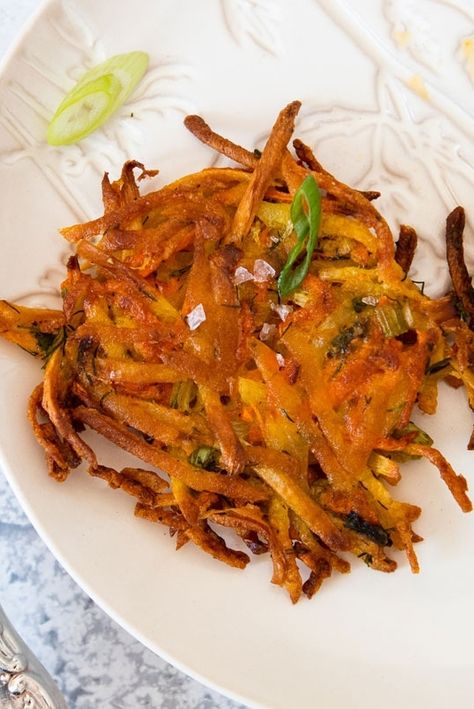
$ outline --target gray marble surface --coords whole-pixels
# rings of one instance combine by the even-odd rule
[[[152,709],[235,709],[238,705],[203,686],[172,667],[131,637],[96,606],[59,565],[29,523],[0,470],[0,600],[8,616],[31,649],[54,677],[72,709],[138,709],[143,706]],[[0,0],[0,57],[4,54],[30,15],[39,4],[39,0]]]
[[[237,705],[209,690],[169,665],[132,638],[95,605],[59,565],[40,539],[21,510],[4,477],[0,474],[0,599],[7,614],[24,640],[54,677],[72,709],[137,709],[143,707],[150,709],[234,709]]]

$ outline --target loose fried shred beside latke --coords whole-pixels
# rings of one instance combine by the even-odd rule
[[[333,571],[349,572],[347,553],[386,573],[396,569],[389,547],[405,551],[413,572],[420,570],[413,545],[422,539],[411,529],[422,510],[391,496],[405,460],[423,457],[434,464],[463,512],[472,510],[465,479],[454,471],[427,435],[411,421],[414,405],[430,415],[436,411],[438,382],[466,386],[470,406],[474,409],[474,293],[463,256],[464,211],[458,206],[447,219],[447,259],[455,293],[431,300],[407,276],[416,248],[416,231],[402,225],[396,248],[388,225],[371,203],[380,193],[354,190],[332,176],[300,140],[294,140],[295,159],[287,147],[301,103],[294,101],[280,112],[262,152],[248,150],[215,133],[200,116],[189,116],[184,123],[198,139],[244,167],[209,168],[142,196],[137,183],[156,174],[134,160],[126,163],[118,180],[102,179],[103,217],[61,230],[75,247],[62,288],[63,311],[31,309],[0,300],[0,335],[45,361],[43,382],[32,392],[28,413],[35,437],[45,452],[49,475],[62,482],[83,460],[89,473],[136,498],[135,516],[166,525],[178,548],[190,541],[215,558],[241,569],[251,560],[242,550],[229,548],[218,528],[230,528],[251,553],[272,556],[272,582],[285,588],[294,603],[304,593],[310,599]],[[307,176],[312,174],[322,194],[322,212],[317,245],[304,280],[283,299],[276,282],[296,242],[290,211],[295,194]],[[116,470],[102,464],[81,434],[89,427],[147,465]]]

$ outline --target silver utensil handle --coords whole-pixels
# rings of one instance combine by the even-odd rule
[[[9,621],[0,604],[0,709],[67,709],[66,702],[49,674],[18,635]]]

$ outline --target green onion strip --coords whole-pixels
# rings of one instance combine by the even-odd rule
[[[317,244],[321,213],[321,193],[315,179],[312,175],[308,175],[294,195],[290,213],[294,231],[297,238],[297,242],[290,252],[287,260],[278,278],[278,290],[281,298],[285,298],[301,284],[308,272],[314,250]],[[296,265],[295,263],[305,248],[306,250],[304,259]]]
[[[116,55],[87,71],[60,103],[47,128],[46,140],[52,146],[68,145],[80,141],[105,123],[108,119],[129,97],[147,70],[149,58],[147,53],[139,51]]]

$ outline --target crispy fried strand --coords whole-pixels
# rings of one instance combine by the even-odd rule
[[[242,165],[254,169],[257,163],[257,158],[253,153],[213,131],[203,118],[197,115],[188,115],[184,121],[186,127],[196,138],[216,151]]]
[[[247,234],[253,221],[258,205],[262,200],[266,190],[280,165],[283,155],[294,129],[294,123],[301,105],[299,101],[294,101],[284,108],[280,113],[272,129],[271,133],[253,173],[243,197],[239,204],[234,217],[229,241],[239,244]]]
[[[42,404],[57,432],[71,447],[81,459],[88,461],[90,465],[96,466],[97,462],[95,454],[91,448],[79,437],[74,428],[69,411],[64,405],[64,388],[67,384],[65,373],[66,366],[62,353],[59,349],[54,352],[47,365],[44,378]]]
[[[462,475],[456,474],[449,463],[439,451],[429,446],[412,443],[405,447],[405,450],[408,454],[417,456],[418,455],[426,458],[437,467],[443,480],[446,484],[463,512],[468,512],[472,511],[472,503],[467,494],[468,485],[466,480]]]
[[[174,477],[181,480],[194,490],[216,492],[230,497],[254,502],[268,498],[269,494],[264,487],[258,487],[237,476],[232,477],[210,472],[199,470],[186,462],[178,459],[163,451],[154,444],[147,443],[138,435],[128,430],[125,426],[114,419],[88,407],[80,406],[73,410],[73,415],[75,419],[87,425],[120,447],[146,462]]]
[[[399,238],[396,244],[395,257],[394,255],[395,260],[406,274],[409,270],[414,257],[417,245],[417,233],[411,226],[405,225],[400,226]]]
[[[463,236],[465,224],[465,213],[463,208],[458,205],[448,216],[446,222],[446,249],[448,266],[455,293],[465,311],[471,320],[474,316],[474,290],[464,259]]]

